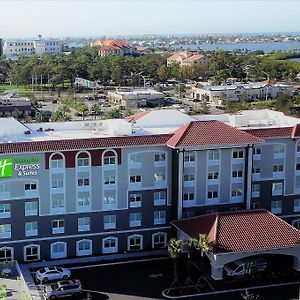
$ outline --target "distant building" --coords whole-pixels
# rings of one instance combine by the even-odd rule
[[[3,50],[3,41],[0,37],[0,56],[4,55],[2,54]]]
[[[115,55],[119,56],[132,55],[135,51],[133,47],[128,43],[125,41],[120,40],[116,39],[108,39],[106,40],[97,40],[91,43],[92,48],[93,47],[99,47],[98,54],[102,57],[110,55]]]
[[[273,99],[277,98],[280,94],[287,93],[290,97],[294,91],[293,86],[284,84],[277,83],[271,80],[267,80],[262,82],[251,82],[246,84],[238,83],[227,85],[212,86],[212,85],[201,86],[197,86],[193,88],[193,95],[192,95],[195,100],[205,100],[213,104],[217,105],[221,105],[223,100],[231,101],[236,102],[243,100],[254,100]]]
[[[53,55],[57,55],[61,54],[61,45],[60,41],[52,39],[43,39],[39,35],[38,39],[22,40],[5,40],[3,44],[3,55],[7,56],[8,58],[13,60],[17,59],[20,55],[24,55],[30,57],[35,54],[40,55],[47,53]]]
[[[165,95],[152,89],[141,89],[137,90],[123,90],[112,92],[108,92],[108,99],[115,104],[118,104],[128,108],[133,108],[142,107],[150,104],[151,105],[155,106],[160,104],[160,103],[163,99]]]
[[[207,57],[205,55],[201,54],[196,54],[192,52],[186,51],[182,51],[174,54],[168,58],[167,59],[167,66],[171,66],[172,64],[177,63],[181,66],[192,66],[196,64],[203,63],[205,63],[209,61]]]

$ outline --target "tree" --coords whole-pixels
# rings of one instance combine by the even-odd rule
[[[47,122],[49,121],[49,117],[48,117],[46,112],[42,111],[38,111],[36,114],[35,118],[36,122]]]
[[[89,110],[87,105],[83,103],[79,103],[81,104],[77,106],[76,109],[78,113],[82,116],[82,117],[84,121],[85,117],[87,114]]]
[[[117,108],[113,108],[109,110],[104,114],[103,119],[117,119],[122,117],[122,115],[120,111],[121,110]]]
[[[53,122],[63,122],[72,120],[70,114],[66,111],[68,111],[68,108],[64,107],[61,107],[52,113],[51,120]]]
[[[247,290],[246,289],[245,294],[241,294],[242,299],[245,300],[257,300],[259,297],[259,295],[256,295],[251,293]]]
[[[101,108],[99,104],[97,103],[96,103],[92,105],[91,110],[91,111],[95,118],[96,120],[96,117],[100,114]]]
[[[32,118],[30,114],[27,112],[25,112],[24,115],[24,119],[25,123],[29,123],[32,122]]]
[[[158,77],[161,82],[166,82],[169,77],[169,69],[164,65],[160,65],[162,66],[158,67],[157,72]]]

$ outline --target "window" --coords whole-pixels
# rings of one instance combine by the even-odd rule
[[[283,154],[284,152],[284,146],[282,145],[275,145],[274,148],[274,155],[277,154]]]
[[[159,248],[165,248],[166,246],[166,233],[156,233],[152,235],[152,248],[156,249]]]
[[[11,224],[0,224],[0,238],[11,238]]]
[[[259,207],[259,202],[253,202],[251,205],[251,209],[258,209]]]
[[[52,223],[52,234],[57,234],[64,233],[64,220],[62,219],[58,219],[60,220],[53,220]]]
[[[128,239],[128,251],[133,251],[142,250],[142,236],[140,235],[132,235],[134,236],[129,236]]]
[[[89,231],[90,229],[90,217],[81,217],[83,218],[78,218],[78,231],[80,232],[85,231]]]
[[[254,147],[253,150],[253,155],[260,156],[261,154],[261,148],[257,147]]]
[[[295,199],[294,202],[294,212],[300,212],[300,199]]]
[[[155,154],[154,158],[155,162],[165,162],[166,160],[166,154],[164,153],[157,153],[159,154]]]
[[[115,156],[105,156],[103,161],[104,163],[104,165],[114,165],[116,164],[116,160]]]
[[[191,174],[184,174],[184,179],[183,177],[184,182],[194,182],[195,180],[195,176],[192,172]]]
[[[113,253],[118,252],[118,238],[114,237],[110,237],[103,239],[102,244],[102,251],[104,254],[109,253]]]
[[[300,189],[300,176],[296,176],[295,181],[295,189],[299,191]]]
[[[208,153],[208,160],[211,161],[218,161],[219,159],[219,151],[217,150],[209,150]]]
[[[10,184],[8,183],[1,183],[0,186],[0,193],[9,193],[10,191]]]
[[[82,178],[78,179],[77,185],[80,187],[85,186],[89,186],[90,184],[89,178]]]
[[[271,201],[271,212],[275,214],[280,214],[282,211],[282,200],[278,200],[276,201]]]
[[[52,185],[51,187],[55,189],[62,188],[63,188],[63,179],[52,179]]]
[[[166,222],[166,212],[164,211],[154,211],[154,225],[163,224],[167,223]]]
[[[141,205],[142,198],[142,194],[140,193],[130,193],[129,196],[129,205],[131,208],[136,207],[140,207]]]
[[[116,204],[116,200],[115,196],[111,195],[109,196],[105,196],[104,199],[104,204],[107,205],[112,205]]]
[[[25,183],[24,187],[25,191],[32,191],[37,189],[37,184],[33,182],[29,183]]]
[[[77,166],[80,167],[85,167],[89,166],[90,162],[90,160],[87,156],[86,158],[77,158]]]
[[[38,234],[38,222],[36,221],[32,222],[25,222],[25,236],[28,237],[33,236],[37,236]]]
[[[252,197],[260,197],[260,184],[252,184]]]
[[[191,162],[195,162],[195,153],[193,152],[185,152],[184,155],[184,162],[188,162],[187,163]]]
[[[184,201],[193,201],[194,199],[194,193],[190,192],[192,193],[184,193],[183,198]]]
[[[297,163],[296,166],[296,170],[299,171],[300,169],[300,163]]]
[[[85,211],[89,209],[90,207],[90,197],[88,196],[80,196],[79,198],[78,196],[77,203],[77,207],[79,211]]]
[[[260,174],[261,172],[261,171],[260,167],[254,165],[252,171],[253,174]]]
[[[243,170],[236,170],[232,171],[232,178],[242,178],[243,176]]]
[[[208,191],[207,196],[208,199],[217,199],[218,197],[218,191]]]
[[[25,202],[25,216],[34,216],[38,214],[38,205],[37,201],[33,201],[31,202]]]
[[[51,162],[51,167],[52,169],[56,169],[63,168],[64,166],[64,160],[62,159],[52,159]]]
[[[296,221],[295,219],[292,223],[292,227],[293,226],[298,229],[300,229],[300,221],[298,218]]]
[[[130,154],[130,156],[129,160],[130,164],[140,164],[142,159],[141,154],[133,153],[135,154]]]
[[[272,185],[272,194],[273,196],[278,195],[282,195],[283,193],[283,183],[281,182],[274,182]]]
[[[210,171],[212,172],[208,172],[208,180],[217,180],[219,177],[219,172],[217,171]]]
[[[104,229],[115,229],[116,227],[116,215],[105,215],[104,218]]]
[[[298,144],[296,150],[297,154],[299,154],[300,152],[300,144]]]
[[[63,213],[64,211],[65,206],[64,205],[64,199],[60,199],[62,198],[58,199],[52,199],[52,213]]]
[[[104,184],[106,185],[115,184],[115,177],[114,175],[110,175],[108,176],[104,176]]]
[[[139,211],[138,213],[130,213],[129,216],[129,221],[130,221],[129,223],[130,227],[134,227],[141,226],[141,223],[142,215]]]
[[[130,176],[130,183],[136,183],[141,182],[141,175],[134,175]]]
[[[82,256],[91,255],[92,253],[92,241],[90,240],[82,240],[77,242],[76,243],[76,252],[77,256]]]
[[[154,176],[154,180],[157,181],[165,181],[165,173],[155,173]]]
[[[56,242],[51,244],[51,259],[56,259],[63,258],[67,257],[67,243],[63,242]]]
[[[232,158],[235,159],[242,159],[244,156],[244,151],[242,150],[234,150],[232,154]]]
[[[40,258],[40,246],[38,245],[29,245],[24,247],[24,260],[27,261],[32,261],[39,260]]]
[[[11,204],[4,203],[6,204],[0,204],[0,218],[10,218],[11,216]]]
[[[13,248],[9,247],[4,247],[0,248],[0,262],[13,261],[14,257],[13,256]]]
[[[283,172],[283,165],[281,164],[277,164],[279,165],[275,165],[273,166],[273,170],[274,174],[276,172]]]
[[[154,206],[165,205],[166,201],[166,191],[157,191],[159,192],[154,192]]]
[[[231,197],[238,197],[242,196],[242,189],[233,189],[231,195]]]

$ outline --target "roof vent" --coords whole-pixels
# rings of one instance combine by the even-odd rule
[[[25,131],[24,130],[24,134],[29,135],[27,134],[31,134],[31,131],[29,130]]]

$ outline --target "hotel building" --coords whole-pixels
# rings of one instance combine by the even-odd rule
[[[299,119],[288,117],[273,111],[247,111],[236,115],[204,116],[189,116],[176,110],[152,110],[135,115],[128,119],[55,123],[38,123],[22,124],[9,117],[0,126],[0,261],[16,259],[25,262],[92,255],[116,254],[116,258],[126,252],[160,249],[165,248],[169,237],[173,234],[170,229],[170,221],[211,212],[258,208],[264,208],[283,218],[299,228],[300,222],[300,140]]]

